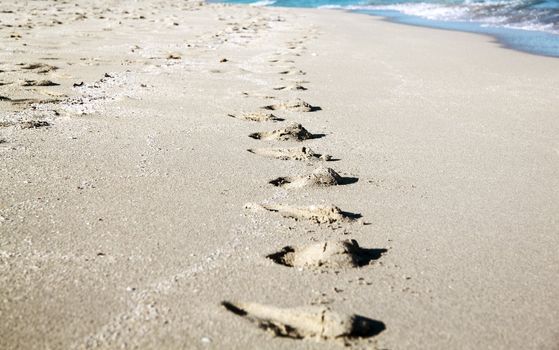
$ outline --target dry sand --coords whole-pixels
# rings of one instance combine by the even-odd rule
[[[372,17],[327,10],[301,10],[227,6],[178,1],[11,1],[0,4],[0,296],[0,349],[338,349],[344,347],[390,349],[559,349],[559,60],[505,50],[486,37],[391,24]],[[247,135],[284,128],[294,122],[323,137],[300,141],[258,140]],[[354,181],[336,186],[306,186],[306,176],[323,165]],[[304,185],[288,188],[268,183],[281,176]],[[326,208],[324,220],[307,220],[316,208]],[[267,106],[279,120],[266,121]],[[363,252],[376,254],[362,263]]]

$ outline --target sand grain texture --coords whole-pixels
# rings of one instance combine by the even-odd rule
[[[482,36],[392,24],[377,18],[340,11],[204,4],[197,1],[36,0],[0,2],[0,287],[0,349],[340,349],[345,345],[357,349],[556,349],[559,341],[559,235],[559,118],[558,60],[513,52]],[[253,140],[247,134],[282,129],[294,122],[324,137],[301,141]],[[374,321],[368,337],[354,333],[356,315]],[[258,123],[225,117],[243,112],[256,113]],[[328,203],[362,214],[360,221]],[[245,203],[261,203],[257,212],[242,209]],[[317,166],[333,168],[342,180],[328,170],[312,175]],[[229,310],[220,304],[226,300],[244,300],[258,303],[229,303]],[[346,173],[356,178],[345,187]],[[276,123],[267,112],[286,121]],[[280,253],[276,262],[265,256]]]

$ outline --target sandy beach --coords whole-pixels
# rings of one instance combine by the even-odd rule
[[[42,0],[0,3],[0,247],[0,349],[420,349],[559,349],[559,60],[505,49],[490,37],[395,24],[376,17],[334,10],[274,8],[182,1]]]

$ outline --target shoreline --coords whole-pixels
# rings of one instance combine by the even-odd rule
[[[555,38],[554,42],[559,42],[558,33],[537,30],[485,24],[481,21],[451,20],[433,19],[411,14],[407,14],[398,10],[353,9],[338,5],[326,5],[315,7],[303,7],[277,6],[273,3],[269,4],[256,5],[256,3],[247,3],[241,5],[260,7],[275,7],[297,9],[339,10],[351,13],[360,13],[385,18],[388,22],[393,23],[434,29],[454,31],[478,34],[492,37],[496,41],[505,48],[540,56],[559,58],[559,51],[556,49],[558,45],[551,46],[547,44],[545,45],[541,42],[544,38],[540,38],[539,46],[535,48],[527,44],[515,44],[514,41],[518,39],[518,35],[522,35],[523,37],[536,35]],[[240,4],[235,2],[225,2],[223,3]],[[349,5],[358,8],[358,5]]]
[[[425,25],[425,26],[408,23],[400,22],[391,19],[387,16],[373,15],[369,15],[380,17],[389,23],[405,25],[415,27],[432,29],[445,31],[467,33],[489,38],[497,45],[501,48],[531,55],[550,58],[559,58],[559,53],[555,56],[539,52],[518,48],[513,45],[506,42],[507,39],[499,38],[499,36],[486,33],[478,32],[447,28],[443,28],[432,26]]]
[[[330,9],[332,10],[341,11],[350,14],[358,14],[372,17],[386,22],[390,24],[395,24],[413,27],[418,28],[424,28],[443,31],[463,33],[475,35],[483,37],[503,49],[510,50],[519,53],[527,54],[540,57],[553,58],[559,58],[559,56],[554,56],[520,49],[508,44],[500,39],[496,36],[490,34],[478,32],[466,31],[455,29],[445,28],[441,28],[433,26],[415,24],[402,22],[392,19],[388,16],[384,16],[375,14],[370,14],[359,12],[355,10],[339,9]],[[324,10],[330,10],[325,8]]]
[[[467,33],[480,35],[485,36],[490,38],[497,44],[502,48],[511,50],[532,55],[553,58],[559,58],[559,51],[554,55],[546,53],[542,51],[524,49],[520,47],[515,47],[514,44],[509,43],[507,39],[502,35],[486,33],[480,31],[470,30],[464,30],[449,28],[438,27],[434,24],[430,25],[427,24],[423,25],[403,22],[393,19],[389,16],[384,16],[376,14],[371,14],[371,16],[375,16],[380,17],[391,23],[411,26],[423,28],[427,28],[446,31]],[[559,35],[545,32],[534,31],[546,35]],[[520,31],[522,29],[509,28],[513,30]],[[461,23],[459,22],[451,22],[452,23]],[[497,27],[495,28],[501,29],[501,27]]]
[[[142,348],[244,349],[248,348],[301,349],[380,348],[403,349],[553,348],[557,343],[559,258],[556,214],[559,203],[558,88],[551,71],[559,71],[559,60],[501,48],[487,36],[390,23],[379,17],[334,11],[155,1],[143,6],[125,1],[116,9],[99,0],[81,0],[79,11],[67,4],[55,4],[61,9],[36,15],[23,4],[16,11],[25,23],[35,23],[32,29],[1,28],[0,34],[13,35],[0,58],[4,75],[0,89],[0,164],[0,259],[0,313],[6,322],[0,328],[0,349],[71,348],[75,349]],[[335,319],[353,315],[362,316],[371,329],[355,339]],[[34,86],[30,83],[47,80],[60,85]],[[332,334],[313,330],[317,324],[332,330]],[[32,5],[47,8],[55,3],[45,0]]]

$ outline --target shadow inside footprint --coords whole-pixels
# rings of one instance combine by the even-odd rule
[[[288,184],[292,183],[291,179],[287,177],[279,177],[275,179],[268,182],[277,187],[281,187]]]
[[[248,313],[244,310],[236,306],[232,303],[225,301],[223,301],[222,304],[227,310],[237,315],[242,316],[246,316],[247,314]]]
[[[379,334],[387,328],[384,323],[380,321],[375,320],[359,315],[355,315],[353,318],[352,331],[350,334],[351,337],[361,337],[366,338],[375,336]]]
[[[368,265],[373,261],[380,259],[388,250],[383,248],[360,248],[359,255],[357,260],[360,267]]]
[[[340,212],[342,216],[351,220],[356,220],[363,217],[362,216],[362,215],[358,213],[354,213],[345,211],[340,211]]]
[[[294,254],[296,251],[295,247],[288,246],[284,247],[279,251],[268,255],[267,254],[266,258],[270,259],[276,263],[282,265],[286,266],[293,267],[293,265],[287,262],[286,256],[290,254]]]
[[[340,180],[339,186],[340,185],[347,185],[355,183],[359,181],[360,180],[356,177],[342,177]]]

